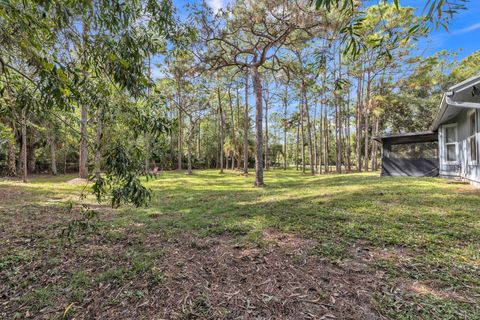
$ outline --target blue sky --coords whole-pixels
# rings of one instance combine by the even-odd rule
[[[477,0],[471,0],[467,3],[468,9],[460,12],[456,15],[449,25],[448,32],[441,27],[437,30],[433,30],[428,39],[421,39],[418,44],[419,48],[425,49],[425,55],[429,55],[442,50],[446,50],[459,52],[459,59],[463,58],[480,49],[480,2]],[[411,6],[417,8],[417,14],[421,14],[425,5],[426,0],[401,0],[402,6]]]
[[[430,55],[442,50],[458,52],[458,58],[460,59],[465,57],[480,49],[480,1],[476,0],[470,0],[468,4],[468,10],[459,12],[449,26],[449,32],[440,27],[438,30],[433,30],[430,36],[426,39],[421,39],[418,44],[419,49],[426,55]],[[417,14],[421,14],[427,0],[400,0],[401,6],[409,6],[417,8]],[[215,11],[226,6],[229,0],[205,0],[208,5]],[[187,3],[194,3],[194,0],[173,0],[180,16],[185,16],[185,11],[182,7]],[[370,0],[369,2],[373,3],[377,0]]]

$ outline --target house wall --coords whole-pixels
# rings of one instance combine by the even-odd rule
[[[440,171],[440,176],[451,178],[455,178],[468,181],[477,186],[480,187],[480,161],[473,163],[469,160],[468,151],[469,153],[468,136],[468,114],[473,110],[476,116],[477,158],[478,159],[478,154],[480,135],[479,130],[480,114],[479,110],[472,109],[465,109],[456,117],[447,123],[441,125],[438,130],[439,136],[439,149]],[[455,122],[457,126],[457,161],[454,163],[449,163],[446,161],[445,138],[445,127]]]

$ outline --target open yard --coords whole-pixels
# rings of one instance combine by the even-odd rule
[[[162,173],[146,184],[155,192],[149,208],[123,207],[115,210],[96,204],[90,194],[85,200],[78,199],[82,184],[68,183],[75,176],[33,177],[28,184],[3,180],[0,184],[0,319],[107,319],[453,319],[480,319],[480,192],[469,186],[441,179],[379,179],[376,174],[354,174],[309,177],[294,171],[275,170],[265,174],[266,188],[252,188],[253,177],[246,178],[232,171],[220,176],[216,170],[206,170],[188,176],[181,172]],[[98,213],[86,218],[80,203],[85,203]]]

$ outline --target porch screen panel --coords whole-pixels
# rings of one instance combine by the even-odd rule
[[[391,144],[388,156],[384,156],[382,160],[382,176],[439,176],[438,143],[439,142],[416,142],[414,143]]]

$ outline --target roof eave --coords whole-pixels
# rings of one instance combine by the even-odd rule
[[[434,121],[430,129],[432,131],[437,131],[439,127],[441,124],[441,120],[448,106],[448,105],[446,102],[446,94],[443,94],[441,103]]]

